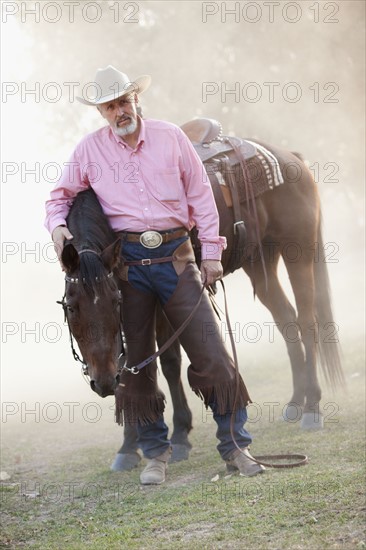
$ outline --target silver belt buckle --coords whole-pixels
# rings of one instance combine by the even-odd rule
[[[146,231],[140,235],[140,242],[143,246],[147,248],[152,249],[159,247],[163,241],[162,235],[156,231]]]

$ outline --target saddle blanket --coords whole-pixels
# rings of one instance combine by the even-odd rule
[[[278,161],[274,155],[263,146],[257,143],[248,140],[247,141],[256,147],[257,151],[257,156],[264,168],[267,175],[269,188],[272,189],[277,186],[284,183],[284,181],[280,167]]]

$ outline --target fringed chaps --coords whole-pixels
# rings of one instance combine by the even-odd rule
[[[188,369],[188,377],[189,383],[194,392],[203,399],[205,406],[216,403],[216,411],[222,415],[244,407],[251,402],[248,392],[240,375],[236,373],[233,361],[221,339],[220,332],[216,317],[206,292],[204,292],[198,309],[188,326],[179,337],[180,341],[191,363]],[[137,376],[124,370],[121,375],[119,385],[116,391],[116,421],[120,424],[127,423],[132,424],[138,422],[145,424],[155,422],[164,411],[165,399],[157,384],[157,366],[155,361],[138,372]],[[122,280],[121,285],[123,300],[123,324],[127,345],[127,367],[135,366],[155,352],[155,310],[157,297],[151,293],[146,293],[136,289],[127,282]],[[195,263],[189,262],[181,269],[177,286],[172,296],[163,308],[166,315],[174,330],[178,329],[189,315],[200,298],[201,282],[201,274]]]

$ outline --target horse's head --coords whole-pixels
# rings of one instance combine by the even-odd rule
[[[120,293],[112,271],[118,266],[120,255],[120,241],[118,240],[106,248],[99,254],[91,249],[77,250],[71,243],[65,246],[62,253],[62,260],[66,273],[66,286],[64,302],[64,308],[69,328],[77,343],[87,366],[86,371],[90,378],[90,387],[102,397],[113,395],[118,382],[118,360],[121,350],[122,340],[120,334]]]

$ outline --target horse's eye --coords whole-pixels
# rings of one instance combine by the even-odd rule
[[[74,313],[74,309],[69,305],[65,306],[67,307],[67,311],[71,313]]]

